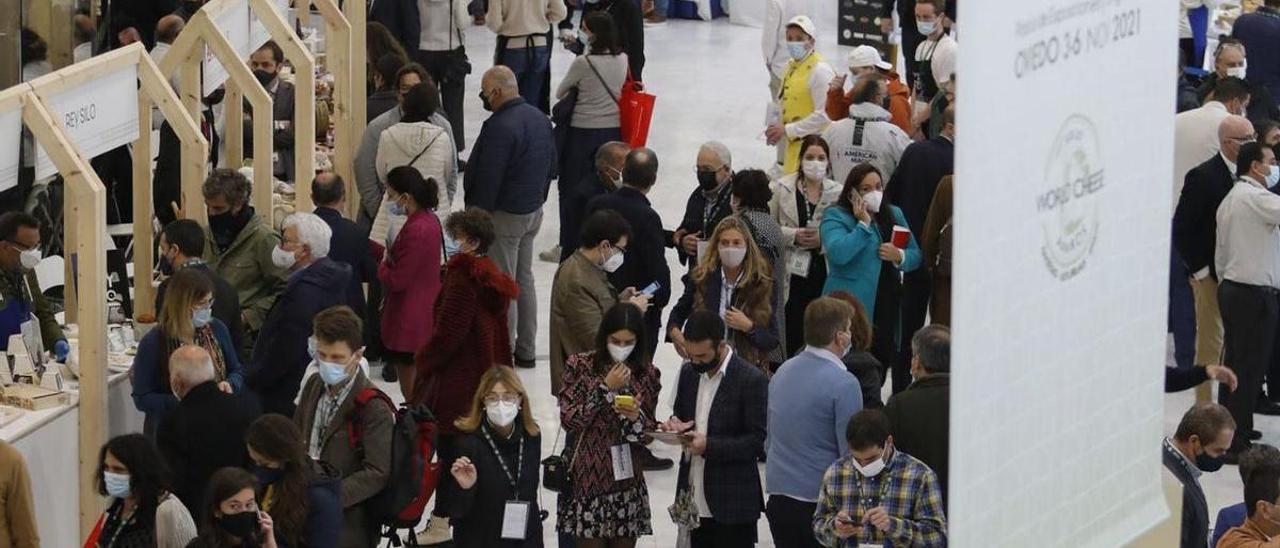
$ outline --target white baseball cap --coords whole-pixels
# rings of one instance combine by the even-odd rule
[[[874,47],[867,45],[861,45],[853,49],[849,54],[847,59],[849,68],[858,68],[870,66],[874,66],[879,69],[886,70],[892,70],[892,65],[882,60],[880,54]]]
[[[816,38],[816,27],[809,17],[804,15],[800,15],[793,18],[787,23],[787,27],[796,26],[812,38]]]

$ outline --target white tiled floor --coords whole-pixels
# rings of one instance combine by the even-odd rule
[[[670,228],[681,218],[687,196],[695,184],[694,161],[699,143],[712,139],[724,142],[733,152],[735,170],[750,167],[768,168],[775,154],[763,141],[762,132],[768,82],[759,51],[760,29],[730,25],[724,18],[714,22],[674,21],[663,27],[645,28],[647,63],[644,74],[647,87],[659,96],[648,145],[658,153],[661,165],[659,180],[649,197]],[[532,405],[545,432],[543,454],[549,454],[558,426],[558,416],[548,377],[546,307],[556,266],[538,261],[535,267],[540,305],[537,369],[519,371],[534,399]],[[468,48],[475,71],[469,78],[466,93],[467,143],[472,143],[488,113],[483,111],[477,96],[480,76],[491,64],[494,37],[486,28],[472,28],[467,32]],[[674,496],[675,471],[647,474],[655,535],[640,540],[640,547],[675,546],[675,529],[665,511]],[[1243,499],[1237,468],[1228,466],[1219,472],[1202,477],[1212,517],[1220,508]],[[680,361],[669,345],[661,345],[654,361],[666,380],[658,415],[664,418],[670,413],[671,384]],[[537,240],[536,252],[554,245],[558,235],[557,198],[554,190],[545,208],[544,224]],[[1166,433],[1172,433],[1181,415],[1194,401],[1191,391],[1166,397]],[[1259,417],[1257,423],[1269,442],[1280,443],[1280,418]],[[557,83],[573,57],[558,47],[553,58],[553,84]],[[553,494],[544,492],[543,504],[553,515],[545,524],[547,546],[555,546]],[[760,521],[760,546],[772,546],[763,515]],[[659,454],[676,459],[679,451],[661,446]],[[844,52],[823,50],[829,59],[844,59]],[[668,255],[674,273],[683,272],[672,254]],[[383,386],[397,395],[399,389]]]

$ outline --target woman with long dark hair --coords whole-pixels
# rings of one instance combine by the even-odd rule
[[[824,296],[842,290],[855,296],[865,307],[873,325],[872,354],[884,365],[895,363],[899,326],[902,285],[900,273],[913,271],[921,265],[922,256],[914,236],[908,233],[907,244],[901,249],[891,244],[895,227],[910,229],[900,208],[883,202],[883,178],[875,167],[864,163],[854,167],[849,173],[838,201],[834,207],[828,208],[821,223],[820,234],[827,257],[828,277],[823,292]],[[910,383],[910,374],[901,367],[893,372],[895,390],[901,390]]]
[[[272,517],[258,506],[256,490],[257,480],[254,475],[239,468],[227,467],[215,472],[209,482],[200,535],[189,544],[186,548],[278,548],[274,531],[274,523]]]
[[[652,534],[648,494],[643,475],[632,464],[632,443],[640,441],[644,432],[654,430],[656,422],[650,411],[659,393],[659,374],[647,352],[645,320],[641,310],[631,303],[620,303],[607,310],[597,331],[595,350],[570,356],[565,365],[565,379],[559,397],[562,425],[576,442],[566,445],[572,487],[568,502],[558,507],[558,532],[573,536],[579,548],[631,548],[640,536]],[[622,475],[615,474],[615,464],[624,469]]]
[[[112,498],[108,508],[102,515],[84,545],[88,547],[101,547],[182,548],[196,536],[195,524],[186,507],[171,492],[169,470],[155,446],[141,434],[130,434],[112,438],[100,449],[96,479],[98,494]]]
[[[306,452],[306,441],[294,421],[282,415],[268,413],[254,421],[245,434],[246,445],[250,457],[255,464],[253,471],[257,477],[259,490],[262,494],[261,509],[273,517],[278,545],[282,548],[301,546],[312,548],[337,546],[343,522],[340,488],[341,477],[325,463],[311,459]]]
[[[587,51],[574,59],[556,91],[556,100],[563,100],[576,92],[576,100],[560,151],[559,189],[574,189],[585,176],[594,174],[594,157],[598,148],[608,142],[621,140],[619,106],[620,95],[628,72],[627,56],[622,52],[617,31],[610,15],[602,10],[584,14],[579,34]],[[561,203],[572,203],[566,199]]]

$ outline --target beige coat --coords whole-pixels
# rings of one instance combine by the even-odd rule
[[[772,183],[773,196],[770,202],[770,212],[781,228],[784,246],[782,259],[784,265],[789,265],[791,254],[796,251],[795,238],[800,228],[799,213],[796,205],[797,181],[799,174],[794,172]],[[840,184],[833,180],[827,178],[823,183],[823,189],[813,217],[807,227],[817,229],[826,208],[836,203],[842,190]],[[782,277],[784,304],[789,298],[789,288],[790,274],[787,268],[787,275]]]
[[[451,136],[440,127],[427,122],[398,123],[383,131],[376,154],[375,167],[378,180],[385,189],[388,172],[397,167],[411,165],[417,169],[424,179],[433,178],[437,184],[438,206],[434,209],[442,219],[448,215],[456,186],[456,171],[452,165],[454,158],[454,146]],[[387,195],[384,191],[381,203],[370,233],[370,240],[389,246],[406,220],[405,216],[394,216],[389,213]]]
[[[616,290],[609,283],[605,272],[578,249],[561,264],[554,278],[551,296],[550,323],[550,360],[553,397],[558,396],[563,383],[564,365],[569,356],[595,348],[596,333],[604,313],[618,302]]]

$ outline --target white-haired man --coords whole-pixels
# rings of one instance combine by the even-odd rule
[[[248,386],[260,395],[264,412],[291,415],[302,377],[310,360],[307,342],[312,333],[312,319],[320,310],[337,305],[354,305],[345,290],[353,273],[349,266],[327,258],[332,231],[321,218],[311,213],[295,213],[284,220],[280,245],[272,250],[272,260],[275,266],[287,272],[287,284],[270,311],[259,334],[249,366]]]
[[[680,261],[689,265],[691,271],[701,250],[705,247],[702,243],[709,238],[720,221],[731,215],[729,182],[733,174],[731,153],[725,145],[716,141],[707,141],[700,146],[696,159],[696,171],[697,187],[689,197],[682,222],[674,233],[670,245],[677,246]]]

